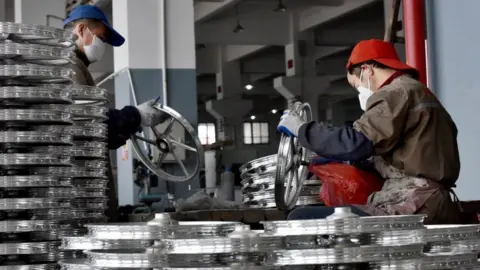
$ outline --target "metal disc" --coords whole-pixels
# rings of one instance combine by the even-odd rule
[[[77,237],[64,237],[62,240],[62,244],[59,249],[66,250],[96,250],[129,249],[140,249],[149,247],[153,246],[153,241],[149,240],[99,240],[83,236]]]
[[[23,24],[8,22],[0,22],[0,32],[7,36],[8,39],[28,43],[46,45],[62,47],[66,48],[74,45],[76,39],[76,35],[71,31],[64,30],[56,28],[45,26],[29,24]]]
[[[24,165],[33,166],[67,166],[71,165],[72,158],[67,156],[57,155],[53,154],[29,153],[24,154],[0,154],[0,165],[7,166],[26,166]]]
[[[70,126],[67,127],[68,130],[75,138],[80,139],[88,139],[93,138],[97,139],[104,140],[107,138],[107,124],[101,123],[78,122],[75,122],[74,125]]]
[[[72,104],[73,102],[71,93],[67,86],[63,85],[49,85],[47,86],[24,87],[18,86],[6,86],[0,87],[0,103],[3,105],[34,104],[48,103],[49,104]]]
[[[135,151],[140,160],[155,174],[164,180],[175,182],[182,182],[190,180],[198,175],[203,166],[203,148],[192,125],[182,116],[174,110],[166,106],[160,104],[156,104],[152,107],[171,117],[162,124],[166,126],[163,132],[159,132],[158,125],[151,129],[151,136],[142,137],[138,135],[131,136],[131,141]],[[165,161],[168,156],[171,156],[182,172],[182,176],[167,173],[162,167]],[[179,156],[177,149],[185,150],[186,161],[193,161],[195,158],[195,165],[190,166],[186,166]],[[192,147],[175,138],[175,136],[182,138],[190,137]],[[153,153],[147,153],[151,151],[153,147]]]
[[[72,185],[72,180],[68,178],[64,178],[52,176],[30,175],[24,176],[16,175],[14,176],[0,176],[0,188],[10,188],[33,187],[61,187],[59,186],[67,187]]]
[[[31,64],[25,64],[23,65],[0,65],[0,79],[3,80],[12,79],[16,79],[24,82],[37,83],[70,83],[72,80],[73,70],[69,68],[46,66],[37,65]]]
[[[105,105],[108,101],[108,91],[102,88],[93,86],[77,85],[73,85],[71,88],[72,94],[72,98],[76,104],[81,105]]]
[[[34,131],[0,131],[0,144],[7,144],[30,145],[73,145],[73,136],[66,134],[54,133],[50,133]]]
[[[48,110],[49,109],[0,109],[0,122],[25,122],[34,124],[45,123],[72,124],[72,115],[68,112]]]
[[[108,119],[107,115],[108,109],[108,108],[102,106],[90,105],[72,105],[71,107],[71,111],[73,115],[74,120],[77,121],[97,121],[102,122]]]
[[[71,203],[68,199],[60,198],[22,198],[20,199],[0,199],[0,210],[20,210],[37,209],[60,208],[67,208],[71,207]]]
[[[159,238],[159,237],[163,238],[162,235],[166,233],[165,228],[154,226],[150,226],[145,223],[115,223],[111,224],[89,224],[85,225],[88,229],[88,233],[89,237],[96,239],[103,240],[154,240]]]
[[[95,268],[126,268],[130,269],[147,268],[151,268],[162,265],[163,260],[164,261],[163,257],[156,254],[150,253],[143,249],[138,250],[132,249],[125,250],[119,250],[109,251],[105,250],[95,251],[84,251],[87,256],[87,260],[89,265]]]
[[[278,209],[283,210],[290,210],[295,206],[303,185],[303,182],[307,175],[308,171],[308,159],[310,155],[307,149],[303,148],[299,143],[297,138],[290,137],[282,133],[277,158],[275,181],[275,199]],[[310,106],[308,103],[296,103],[292,109],[296,113],[306,122],[312,121],[312,114]]]
[[[64,65],[72,63],[72,58],[74,53],[73,50],[59,47],[48,46],[33,44],[17,43],[7,40],[0,43],[0,59],[12,59],[17,62],[31,63],[33,64],[52,65],[50,66],[59,65]]]

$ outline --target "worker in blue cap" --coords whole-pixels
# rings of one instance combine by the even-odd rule
[[[64,29],[74,32],[77,36],[73,68],[75,72],[73,80],[76,84],[94,86],[95,82],[91,74],[88,69],[89,65],[100,60],[104,54],[106,44],[116,47],[123,45],[126,39],[114,29],[108,21],[105,15],[98,7],[91,5],[80,5],[73,9],[64,22]],[[150,127],[162,122],[168,117],[152,107],[156,102],[156,100],[150,100],[138,106],[125,106],[122,110],[110,109],[108,113],[108,143],[109,149],[116,149],[125,144],[127,140],[143,126]],[[109,169],[109,190],[111,190],[111,194],[109,194],[109,216],[111,220],[115,220],[115,214],[118,205],[114,186],[114,181],[111,173]]]

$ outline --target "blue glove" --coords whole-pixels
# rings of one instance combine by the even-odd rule
[[[280,119],[280,122],[278,126],[277,125],[277,130],[291,137],[297,137],[300,127],[305,123],[295,112],[286,110]]]

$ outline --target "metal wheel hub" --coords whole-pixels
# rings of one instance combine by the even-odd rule
[[[203,166],[203,148],[192,125],[176,111],[166,106],[160,104],[156,104],[152,107],[169,116],[165,122],[154,123],[157,125],[152,126],[150,131],[153,135],[149,137],[146,133],[141,135],[136,134],[130,138],[134,149],[138,157],[145,165],[149,169],[161,179],[174,182],[182,182],[187,181],[197,176]],[[167,173],[162,166],[166,161],[167,156],[173,157],[172,165],[176,164],[181,171],[181,175],[176,175],[170,172]],[[187,145],[187,143],[178,139],[173,135],[177,128],[183,128],[183,133],[186,139],[188,136],[193,145]],[[183,160],[177,151],[185,150],[185,158]],[[165,129],[161,132],[158,127],[160,125],[166,125]],[[187,161],[189,165],[195,161],[194,166],[185,166],[184,161]],[[157,152],[153,153],[152,148],[156,148]]]
[[[309,152],[299,144],[298,139],[282,134],[279,146],[276,168],[275,179],[275,202],[279,210],[290,210],[295,206],[302,190],[303,182],[305,179],[308,172],[308,164]],[[312,114],[310,106],[308,103],[296,103],[291,110],[298,114],[306,123],[312,120]]]

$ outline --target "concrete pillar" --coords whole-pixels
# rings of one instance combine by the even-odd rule
[[[14,0],[14,21],[18,23],[32,24],[47,25],[47,15],[51,15],[62,18],[65,16],[65,3],[61,1],[55,0]],[[55,27],[61,28],[63,24],[62,20],[52,18],[48,20],[50,21],[50,26]],[[5,1],[1,1],[4,2],[10,2],[7,0]]]
[[[478,158],[480,151],[480,142],[478,138],[480,133],[480,126],[478,122],[478,107],[480,103],[480,93],[478,89],[478,64],[480,60],[478,49],[480,38],[477,34],[478,30],[478,11],[480,7],[480,1],[474,0],[453,1],[447,0],[426,0],[427,19],[429,74],[429,84],[451,115],[456,124],[459,131],[458,140],[461,162],[461,171],[456,190],[460,200],[480,200],[478,173]]]
[[[114,28],[125,36],[126,41],[123,46],[114,49],[114,68],[116,72],[126,68],[130,70],[131,77],[135,92],[135,97],[138,104],[160,96],[160,102],[167,102],[168,106],[176,110],[192,124],[197,125],[197,104],[195,60],[194,17],[193,0],[165,0],[165,10],[162,6],[163,1],[155,0],[143,0],[140,6],[137,1],[118,0],[112,1],[113,24]],[[118,172],[119,201],[120,205],[131,204],[137,202],[136,188],[132,180],[132,155],[122,155],[123,151],[134,152],[131,145],[128,141],[127,145],[118,150],[117,156]],[[128,72],[122,72],[115,80],[116,107],[121,108],[127,105],[133,105],[135,100],[131,93],[130,89]],[[165,193],[166,189],[177,197],[184,197],[189,195],[189,190],[199,189],[199,182],[197,178],[187,183],[166,183],[160,180],[159,189],[151,191],[155,193]],[[165,21],[162,20],[162,13],[165,14]],[[162,68],[164,61],[166,62],[164,71]],[[164,93],[165,87],[167,89],[165,98]],[[165,55],[161,52],[165,47]]]

